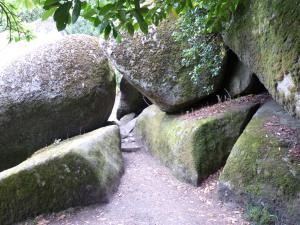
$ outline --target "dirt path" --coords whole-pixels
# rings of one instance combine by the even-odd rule
[[[118,191],[112,198],[110,203],[65,211],[60,213],[49,216],[42,216],[37,218],[35,223],[42,225],[46,224],[57,225],[83,225],[87,224],[92,225],[207,225],[221,225],[238,224],[236,225],[248,224],[242,218],[240,210],[230,205],[220,203],[216,198],[217,173],[211,177],[200,187],[196,188],[179,181],[170,174],[170,171],[153,158],[145,151],[140,151],[132,153],[124,153],[125,169],[125,173]]]

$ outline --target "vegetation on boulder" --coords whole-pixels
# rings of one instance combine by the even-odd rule
[[[175,17],[171,17],[164,21],[157,27],[150,27],[148,35],[138,32],[134,37],[126,36],[120,44],[114,40],[106,41],[102,40],[101,44],[112,64],[131,84],[145,96],[160,107],[163,111],[172,112],[180,110],[204,98],[218,90],[223,77],[222,71],[217,69],[219,75],[213,74],[211,67],[201,67],[197,73],[202,72],[193,78],[192,76],[195,72],[195,68],[199,65],[198,59],[201,61],[201,51],[195,50],[197,58],[187,64],[182,64],[184,57],[181,52],[185,49],[192,47],[192,43],[180,41],[176,41],[173,33],[176,31],[180,32],[177,28]],[[218,42],[203,43],[209,50],[211,46],[220,53],[225,51],[223,46]],[[224,54],[218,56],[224,59]],[[206,62],[209,63],[206,57]],[[204,62],[200,63],[203,66]]]
[[[43,18],[53,17],[56,22],[58,30],[64,30],[68,24],[76,22],[80,16],[91,22],[94,26],[99,28],[99,33],[101,33],[107,38],[112,34],[116,39],[121,40],[121,31],[126,31],[132,35],[140,28],[144,33],[148,33],[148,27],[153,24],[157,25],[171,13],[176,15],[181,12],[185,12],[190,9],[195,8],[205,9],[206,15],[204,22],[206,26],[206,31],[211,32],[220,31],[228,26],[232,13],[235,11],[241,0],[226,1],[222,0],[170,0],[166,1],[156,0],[152,1],[136,0],[93,1],[69,0],[8,0],[6,1],[0,0],[0,14],[4,16],[4,29],[8,29],[12,32],[19,31],[23,29],[21,22],[16,16],[15,7],[19,8],[23,6],[30,8],[42,5],[45,10]],[[17,30],[13,29],[17,26]]]
[[[212,77],[220,76],[220,71],[224,62],[224,57],[226,53],[223,42],[221,36],[217,33],[206,34],[206,30],[205,23],[206,15],[204,10],[197,8],[193,10],[188,10],[188,12],[184,14],[181,14],[177,21],[177,29],[174,31],[173,36],[178,43],[185,43],[185,47],[182,51],[182,59],[181,64],[185,67],[194,67],[189,73],[189,75],[195,83],[199,82],[199,76]],[[210,85],[201,87],[202,89],[207,90],[207,94],[208,93],[215,89],[213,85],[216,84],[208,84]]]

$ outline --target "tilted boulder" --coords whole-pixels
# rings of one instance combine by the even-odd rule
[[[176,21],[170,18],[164,21],[157,27],[151,27],[148,35],[141,33],[136,33],[134,37],[125,36],[120,44],[113,40],[107,42],[102,40],[101,44],[103,47],[115,68],[124,76],[129,83],[155,104],[159,106],[161,110],[168,112],[172,112],[180,110],[204,98],[218,90],[223,76],[221,73],[215,77],[208,71],[203,72],[194,81],[191,74],[195,65],[185,66],[182,65],[183,51],[188,44],[176,42],[173,33],[176,29]],[[221,49],[224,49],[216,43],[213,43]]]
[[[106,202],[119,184],[120,178],[123,172],[123,161],[120,149],[120,136],[118,126],[108,126],[64,141],[60,143],[49,146],[37,152],[30,158],[17,166],[0,173],[0,224],[6,225],[43,213],[48,213],[65,209],[76,206],[81,206],[101,202]]]
[[[99,127],[108,119],[113,107],[115,95],[115,79],[109,67],[108,61],[99,46],[97,39],[86,35],[70,35],[40,46],[21,56],[0,68],[0,171],[18,164],[40,148],[52,143],[57,139],[64,139]]]
[[[117,111],[117,119],[121,119],[124,116],[131,113],[135,113],[137,115],[141,113],[143,109],[145,109],[148,105],[146,98],[125,79],[123,78],[121,79],[120,88],[121,96],[119,105]]]
[[[256,102],[248,102],[240,103],[236,100],[231,102],[229,108],[225,110],[223,103],[215,105],[210,108],[203,108],[190,114],[176,115],[167,114],[154,105],[150,106],[143,111],[137,119],[135,131],[138,140],[142,142],[154,156],[160,159],[166,166],[170,168],[173,174],[179,179],[192,184],[197,185],[211,174],[223,166],[235,142],[239,136],[245,125],[255,112],[258,106]]]
[[[284,1],[280,0],[269,1],[251,0],[241,4],[235,16],[232,24],[228,32],[224,38],[226,43],[238,56],[258,77],[271,94],[274,99],[280,104],[292,115],[300,119],[300,61],[300,6],[299,1],[289,0]]]
[[[300,220],[300,122],[293,118],[286,112],[275,102],[271,100],[261,107],[254,116],[234,146],[223,170],[220,177],[219,188],[219,194],[222,199],[231,201],[233,200],[243,205],[260,205],[269,209],[271,213],[277,215],[280,224],[298,224]]]

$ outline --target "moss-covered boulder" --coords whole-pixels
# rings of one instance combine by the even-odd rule
[[[117,119],[120,119],[119,120],[124,116],[131,113],[135,113],[137,115],[141,113],[148,105],[146,98],[123,77],[121,80],[120,84],[120,88],[121,96],[117,111]]]
[[[292,115],[300,119],[300,73],[300,60],[300,5],[298,0],[275,0],[271,1],[253,0],[243,2],[234,17],[234,20],[227,34],[224,39],[226,43],[253,72],[258,76],[260,80],[269,91],[274,99],[280,104]]]
[[[300,220],[300,122],[290,116],[278,105],[273,100],[268,102],[259,109],[242,134],[234,146],[224,168],[220,177],[219,192],[221,197],[225,200],[234,200],[244,205],[251,204],[255,205],[260,204],[276,213],[281,221],[279,224],[298,224]]]
[[[99,127],[106,122],[112,110],[115,97],[115,79],[109,67],[108,61],[102,51],[96,38],[84,35],[70,35],[39,46],[35,48],[4,65],[0,69],[0,171],[16,165],[24,160],[35,151],[52,143],[57,139],[64,139]]]
[[[107,201],[109,197],[118,186],[120,177],[123,171],[123,162],[120,149],[120,138],[118,126],[108,126],[83,135],[72,138],[57,144],[54,144],[35,153],[33,156],[17,166],[0,173],[0,225],[6,225],[42,213],[46,213],[60,210],[79,205],[85,205],[103,201]]]
[[[221,72],[219,75],[213,75],[208,71],[203,71],[194,80],[191,74],[194,69],[195,65],[184,66],[182,62],[183,58],[183,50],[187,48],[187,43],[183,43],[175,40],[173,34],[177,29],[175,19],[169,18],[161,23],[158,27],[150,27],[149,34],[146,35],[140,32],[136,33],[134,37],[126,36],[123,38],[122,43],[118,43],[114,40],[107,41],[101,41],[102,46],[116,69],[121,72],[128,81],[145,96],[154,103],[159,106],[162,111],[171,112],[177,111],[194,103],[219,89],[222,78]],[[220,52],[223,47],[219,45],[219,41],[212,42]]]
[[[178,178],[186,182],[196,185],[223,166],[235,142],[246,124],[257,108],[257,104],[252,102],[238,103],[233,101],[228,109],[223,108],[221,103],[209,108],[203,108],[190,114],[176,115],[170,115],[160,110],[157,106],[153,105],[145,109],[137,119],[135,131],[137,137],[139,141],[143,142],[150,152],[172,170],[172,173]]]

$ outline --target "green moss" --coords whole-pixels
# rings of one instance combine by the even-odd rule
[[[267,196],[272,199],[282,199],[287,200],[294,197],[300,190],[299,177],[293,175],[292,170],[299,176],[300,172],[300,169],[297,165],[293,164],[287,150],[282,142],[277,139],[271,134],[263,129],[262,130],[265,120],[260,118],[254,118],[251,122],[241,137],[237,141],[221,176],[221,180],[230,181],[233,185],[246,191],[251,194],[258,196],[262,194]],[[277,191],[270,191],[270,189],[275,190]]]
[[[278,223],[278,219],[276,215],[270,213],[268,209],[266,207],[249,205],[246,209],[246,218],[257,225],[274,225],[277,221]]]
[[[80,136],[68,140],[41,150],[18,166],[0,173],[0,224],[4,225],[19,221],[28,217],[43,213],[53,212],[75,206],[91,204],[101,201],[106,201],[119,182],[119,178],[122,172],[122,159],[120,151],[120,140],[118,128],[111,126]]]
[[[155,106],[148,107],[138,118],[136,132],[148,148],[151,153],[162,161],[167,166],[171,169],[174,175],[178,178],[194,185],[197,185],[207,177],[224,165],[232,147],[237,139],[245,123],[255,108],[255,105],[250,104],[238,109],[233,109],[227,112],[201,119],[193,118],[184,118],[184,116],[174,115],[169,115],[161,111]]]
[[[292,114],[300,118],[300,112],[296,111],[295,107],[296,102],[293,98],[287,99],[283,96],[278,94],[277,87],[277,82],[282,80],[283,76],[290,73],[296,86],[297,92],[292,90],[291,95],[295,96],[300,89],[299,77],[300,65],[299,61],[300,43],[299,27],[300,25],[300,6],[296,4],[294,0],[288,0],[284,1],[278,0],[270,1],[252,0],[250,1],[245,1],[244,6],[240,7],[236,14],[230,29],[225,38],[228,45],[258,76],[262,82],[272,95],[274,99],[280,103]]]
[[[289,116],[277,105],[271,101],[261,108],[250,122],[234,146],[220,177],[220,193],[225,197],[224,193],[229,193],[231,197],[239,202],[261,204],[268,204],[272,210],[278,214],[282,220],[289,224],[294,224],[294,221],[299,221],[300,216],[299,212],[300,174],[300,166],[296,157],[289,153],[290,147],[293,143],[293,139],[281,139],[272,132],[285,132],[280,130],[278,125],[271,120],[274,118],[279,118],[279,124],[284,123],[286,127],[288,125],[297,132],[299,132],[300,125]],[[271,132],[268,123],[274,124],[271,129],[279,129]]]
[[[71,207],[79,203],[83,203],[81,198],[82,194],[88,191],[88,186],[95,187],[98,179],[96,175],[85,160],[71,154],[58,160],[47,162],[47,164],[39,166],[31,170],[26,170],[2,180],[0,184],[0,220],[1,224],[7,224],[11,221],[18,221],[22,219],[26,216],[33,216],[46,211],[56,211],[62,209],[67,206]]]

